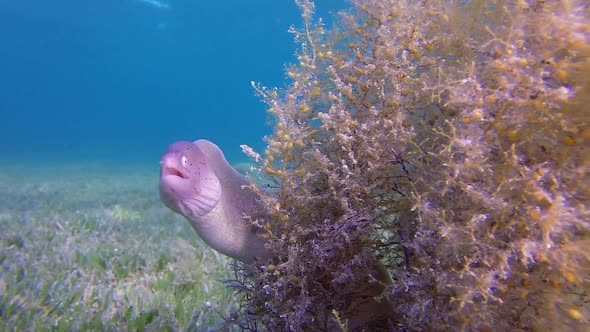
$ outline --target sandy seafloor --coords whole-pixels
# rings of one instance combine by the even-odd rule
[[[152,330],[202,330],[206,327],[218,327],[235,305],[232,294],[219,280],[231,277],[229,261],[206,246],[196,235],[186,220],[166,209],[160,201],[158,194],[158,168],[130,164],[72,163],[25,163],[4,160],[0,164],[0,322],[1,330],[133,330],[146,328]]]

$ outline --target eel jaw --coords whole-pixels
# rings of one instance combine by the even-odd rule
[[[173,211],[182,214],[185,209],[181,203],[186,191],[191,189],[191,183],[189,174],[184,170],[179,161],[180,159],[177,153],[172,152],[164,155],[160,163],[161,169],[160,173],[159,190],[161,199],[166,206]]]

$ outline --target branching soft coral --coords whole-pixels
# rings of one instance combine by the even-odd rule
[[[346,285],[374,287],[375,302],[382,296],[392,305],[387,328],[430,329],[522,330],[544,328],[580,330],[589,327],[588,290],[590,286],[590,181],[588,177],[590,136],[590,44],[589,5],[582,1],[430,1],[426,2],[355,0],[349,13],[342,13],[339,26],[330,31],[312,20],[313,2],[298,2],[303,11],[303,29],[292,31],[301,47],[297,64],[287,68],[291,84],[284,90],[270,90],[254,86],[265,101],[275,129],[260,165],[261,174],[272,182],[270,190],[257,189],[270,217],[264,225],[275,260],[255,274],[249,310],[270,329],[299,330],[344,326],[345,319],[356,303],[351,303]],[[395,279],[390,286],[376,275],[382,261]]]

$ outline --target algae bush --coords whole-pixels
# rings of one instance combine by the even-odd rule
[[[234,276],[226,273],[229,262],[200,243],[186,222],[165,212],[155,193],[157,172],[139,173],[127,170],[97,172],[85,167],[60,174],[31,172],[15,167],[1,173],[0,323],[8,329],[101,330],[196,330],[235,323],[234,328],[276,331],[349,330],[348,319],[363,309],[363,290],[350,285],[371,287],[382,282],[368,275],[379,258],[394,279],[380,297],[392,305],[388,319],[367,329],[425,331],[577,331],[590,330],[590,180],[587,175],[590,165],[590,6],[587,1],[464,1],[352,0],[350,9],[339,14],[335,27],[326,27],[313,16],[314,2],[297,0],[302,12],[302,25],[291,29],[299,46],[296,63],[287,67],[288,85],[280,90],[253,85],[266,104],[273,131],[263,155],[243,146],[257,164],[252,189],[259,193],[265,210],[250,220],[264,229],[273,260],[249,267],[237,265]],[[237,297],[214,280],[226,278],[240,291]]]
[[[38,330],[71,331],[89,330],[100,331],[139,331],[143,330],[198,331],[223,327],[236,308],[232,293],[221,281],[231,276],[227,260],[200,241],[186,221],[167,211],[160,201],[157,190],[158,170],[141,165],[112,167],[79,163],[47,165],[33,165],[3,161],[0,175],[0,331],[33,331]]]
[[[265,229],[275,260],[257,267],[257,273],[243,275],[239,281],[248,287],[245,317],[276,331],[347,329],[346,317],[351,317],[358,303],[350,303],[346,285],[378,282],[366,278],[376,256],[385,264],[394,279],[383,294],[393,307],[385,329],[396,330],[569,331],[590,329],[590,177],[590,5],[585,1],[424,1],[353,0],[351,9],[339,14],[338,23],[329,29],[313,17],[314,2],[299,0],[303,23],[292,31],[299,46],[298,62],[286,68],[289,83],[284,89],[268,89],[253,83],[267,107],[274,133],[267,138],[268,147],[262,156],[245,145],[243,150],[259,164],[252,176],[267,179],[267,188],[257,187],[271,219],[253,220]]]

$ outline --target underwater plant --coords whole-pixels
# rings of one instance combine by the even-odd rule
[[[286,69],[291,83],[283,90],[253,86],[267,105],[274,130],[263,157],[244,145],[244,151],[258,163],[258,176],[265,179],[266,186],[250,186],[260,197],[266,218],[251,218],[264,229],[273,261],[256,267],[256,273],[241,273],[241,282],[247,289],[243,313],[270,330],[313,330],[347,326],[346,318],[358,303],[350,303],[349,285],[371,285],[366,276],[378,257],[394,278],[383,294],[392,307],[387,328],[403,330],[539,330],[581,330],[590,328],[589,290],[590,286],[590,181],[588,177],[590,137],[590,7],[586,1],[417,1],[353,0],[351,10],[340,13],[339,24],[330,30],[313,18],[314,2],[298,0],[303,20],[302,29],[291,29],[299,46],[296,63]]]
[[[539,330],[581,330],[590,328],[589,290],[590,286],[590,182],[588,178],[590,135],[590,35],[589,4],[576,1],[430,1],[426,2],[355,0],[350,11],[340,13],[340,23],[330,31],[313,18],[314,2],[296,1],[302,11],[303,29],[290,29],[300,47],[297,63],[286,70],[291,82],[283,91],[252,84],[267,105],[274,131],[263,157],[245,145],[243,149],[256,163],[249,182],[229,166],[218,147],[205,140],[175,143],[162,157],[161,198],[169,208],[185,216],[211,247],[242,262],[235,267],[236,280],[229,284],[242,292],[241,317],[232,316],[242,329],[279,331],[330,330]]]

